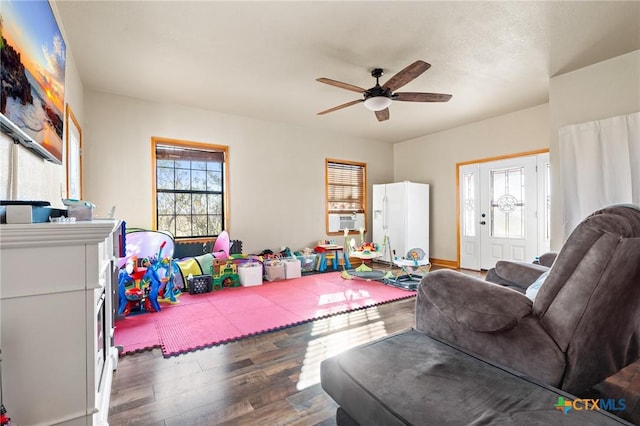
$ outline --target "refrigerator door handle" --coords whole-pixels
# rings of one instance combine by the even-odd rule
[[[386,193],[383,197],[382,204],[382,216],[383,222],[382,226],[385,231],[388,229],[387,226],[387,220],[386,222],[387,216],[387,201],[388,199]]]

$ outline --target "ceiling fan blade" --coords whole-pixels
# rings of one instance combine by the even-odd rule
[[[385,121],[389,119],[389,109],[387,108],[385,109],[380,111],[376,111],[375,114],[378,121]]]
[[[342,82],[326,78],[317,78],[316,81],[327,84],[333,86],[353,91],[358,93],[362,93],[366,91],[366,89],[361,88],[357,86]]]
[[[392,92],[400,88],[419,76],[428,69],[429,69],[431,65],[423,61],[419,60],[408,66],[396,74],[387,81],[383,86],[383,88],[386,88],[392,91]]]
[[[416,102],[445,102],[449,101],[452,97],[452,95],[448,94],[433,93],[413,92],[399,92],[394,94],[393,100],[401,101]]]
[[[317,113],[317,115],[322,115],[338,110],[360,103],[364,101],[363,99],[359,99],[357,100],[351,101],[347,103],[343,104],[337,106]]]

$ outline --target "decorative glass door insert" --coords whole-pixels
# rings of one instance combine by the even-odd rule
[[[477,171],[463,174],[463,185],[462,189],[463,193],[463,213],[464,217],[462,222],[463,226],[463,235],[467,237],[472,237],[476,236],[476,201],[477,203],[476,194],[476,183]]]
[[[502,238],[526,238],[525,216],[524,212],[525,204],[525,182],[524,167],[507,168],[500,170],[491,170],[490,175],[490,181],[492,198],[491,203],[491,236]]]

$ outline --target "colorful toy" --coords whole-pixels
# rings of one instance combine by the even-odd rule
[[[162,254],[166,244],[164,241],[160,246],[157,256],[150,261],[150,273],[149,277],[152,283],[150,294],[151,302],[156,311],[160,311],[160,306],[158,302],[175,303],[179,303],[177,298],[181,293],[181,286],[175,281],[176,273],[180,271],[175,260],[170,257],[163,257]]]
[[[240,286],[239,276],[237,272],[237,264],[231,259],[214,259],[211,270],[212,282],[212,288],[214,289],[218,288],[221,289],[225,287],[236,287]]]
[[[360,247],[358,251],[363,254],[373,254],[378,252],[379,251],[379,247],[377,243],[371,242],[363,242]]]
[[[181,292],[181,286],[179,280],[175,280],[176,273],[179,269],[172,257],[175,244],[173,238],[170,234],[160,231],[133,230],[126,233],[126,256],[119,259],[118,292],[119,296],[118,313],[125,316],[136,310],[143,310],[149,312],[157,312],[161,310],[159,301],[173,303],[178,303],[176,298]],[[166,254],[163,258],[163,252]]]
[[[133,256],[140,258],[151,258],[156,254],[160,245],[164,243],[163,250],[166,255],[170,257],[173,256],[175,245],[173,238],[170,234],[160,231],[138,230],[129,230],[126,234],[125,256],[119,260],[118,268],[123,268],[127,259]]]
[[[158,296],[160,289],[163,284],[157,273],[157,268],[153,267],[148,268],[145,276],[148,280],[149,284],[147,290],[147,294],[145,298],[145,302],[144,307],[149,312],[158,312],[161,310],[160,306],[158,302]]]
[[[361,259],[362,263],[355,269],[347,271],[343,271],[342,276],[343,279],[352,279],[356,278],[368,280],[375,280],[384,279],[391,273],[380,270],[374,270],[370,267],[366,265],[365,261],[374,259],[382,256],[379,245],[374,242],[362,242],[357,249],[354,239],[351,239],[349,243],[350,251],[349,255]],[[362,228],[361,230],[361,239],[363,235]]]
[[[0,425],[3,426],[10,426],[13,424],[10,417],[7,416],[7,412],[4,406],[5,405],[0,404]]]
[[[119,314],[126,316],[134,309],[142,309],[148,312],[159,312],[161,309],[158,298],[161,294],[162,300],[171,303],[178,303],[176,297],[180,292],[173,279],[178,268],[174,261],[168,257],[162,257],[162,252],[168,242],[162,241],[156,257],[149,259],[145,258],[140,261],[135,255],[127,259],[125,266],[119,273]]]
[[[155,270],[161,283],[159,294],[161,302],[172,303],[179,303],[177,297],[181,295],[182,293],[181,287],[177,281],[176,278],[180,271],[176,261],[173,259],[166,257],[156,263]],[[161,276],[158,271],[164,271]]]
[[[150,285],[151,278],[147,273],[149,269],[145,266],[138,266],[139,261],[137,256],[132,256],[126,260],[125,268],[119,272],[119,308],[118,313],[125,316],[129,314],[132,309],[144,309],[150,312],[155,311],[148,296],[151,290]],[[142,264],[147,265],[149,264],[148,260],[143,259]]]
[[[12,426],[13,424],[10,417],[8,417],[6,408],[5,407],[3,403],[2,382],[1,361],[2,361],[1,352],[0,350],[0,426]]]
[[[226,259],[229,257],[230,245],[230,239],[228,234],[226,231],[222,231],[216,238],[214,245],[212,249],[212,254],[214,258],[219,259]]]
[[[290,249],[290,248],[285,246],[281,248],[280,255],[282,257],[288,258],[293,257],[293,255]]]

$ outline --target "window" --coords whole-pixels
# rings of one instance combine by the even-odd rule
[[[226,229],[227,193],[227,173],[228,147],[203,143],[156,138],[152,138],[154,211],[154,229],[171,232],[176,238],[189,239],[217,236],[222,230]]]
[[[366,205],[366,164],[362,163],[330,159],[326,159],[326,199],[327,221],[327,230],[329,230],[329,214],[344,214],[365,213]]]

